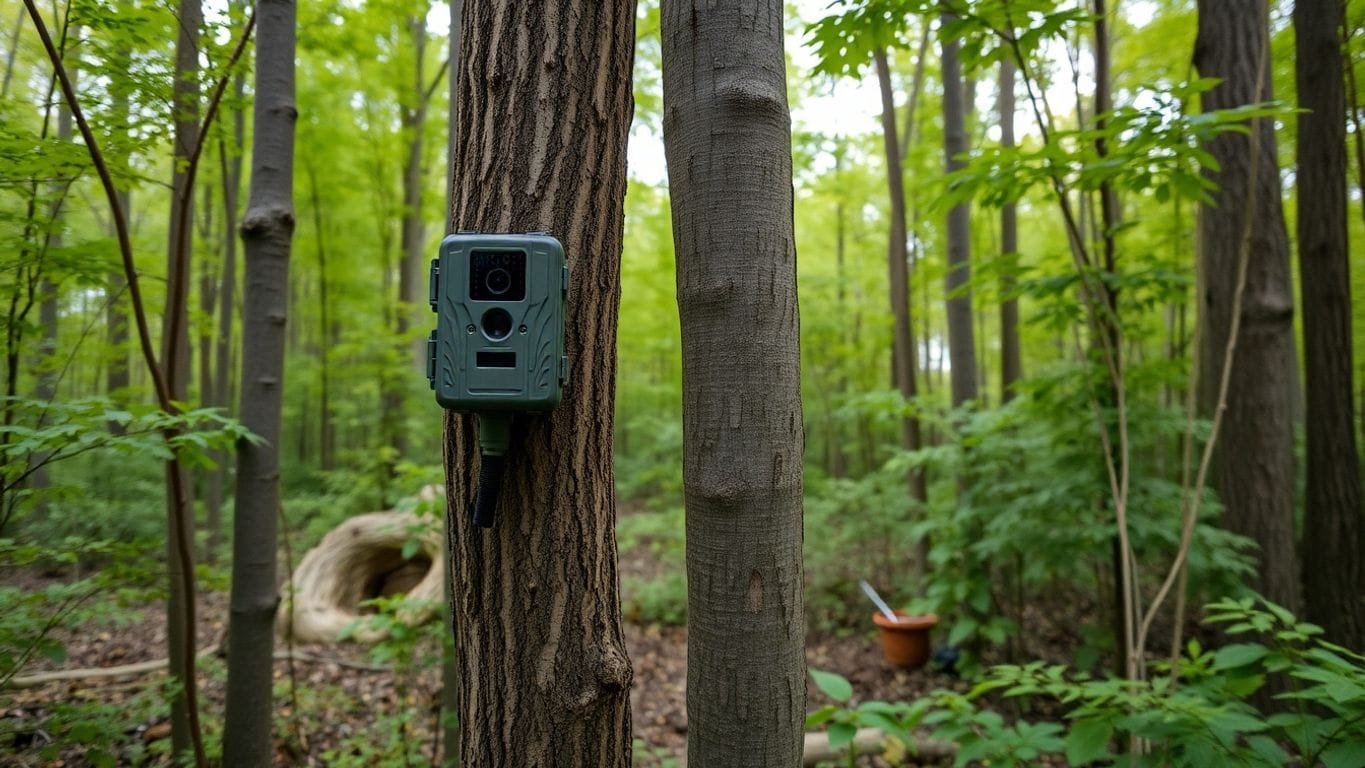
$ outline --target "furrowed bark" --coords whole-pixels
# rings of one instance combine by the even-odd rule
[[[493,530],[474,529],[467,513],[479,467],[476,417],[446,413],[446,476],[456,643],[458,647],[461,763],[473,766],[628,766],[630,759],[629,689],[632,673],[625,647],[617,588],[612,438],[627,133],[631,118],[635,7],[633,0],[551,0],[545,4],[502,1],[464,7],[459,74],[459,127],[454,162],[452,230],[495,232],[551,231],[563,244],[573,274],[566,304],[566,349],[572,365],[561,404],[548,415],[517,418]]]

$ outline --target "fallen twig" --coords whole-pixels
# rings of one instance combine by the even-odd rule
[[[50,683],[72,680],[133,676],[165,671],[168,667],[168,659],[161,659],[116,666],[84,668],[37,673],[13,677],[2,688],[21,689],[37,687]],[[392,672],[391,667],[316,655],[298,651],[292,653],[281,651],[274,654],[276,660],[291,660],[307,663],[332,664],[342,668],[375,673]],[[202,658],[217,654],[221,646],[215,645],[199,651],[198,657]]]

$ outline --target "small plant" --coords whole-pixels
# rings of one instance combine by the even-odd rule
[[[852,706],[853,689],[848,680],[837,674],[810,668],[809,673],[819,690],[836,703],[826,705],[808,715],[805,724],[807,730],[826,726],[831,752],[846,750],[847,765],[851,768],[856,767],[857,752],[854,742],[859,728],[876,728],[899,741],[909,751],[916,747],[909,732],[920,713],[917,704],[868,701]]]

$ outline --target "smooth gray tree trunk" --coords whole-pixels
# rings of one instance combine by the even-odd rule
[[[947,271],[946,280],[947,300],[948,350],[950,365],[951,403],[956,407],[978,398],[977,365],[973,323],[972,298],[970,287],[970,204],[962,201],[948,211],[947,226]],[[964,95],[958,40],[944,38],[941,42],[941,66],[944,85],[943,108],[945,163],[948,174],[961,169],[965,164],[960,156],[968,150],[966,127],[967,104]],[[948,13],[941,16],[944,24],[952,19]]]
[[[664,0],[661,8],[665,142],[672,207],[682,345],[683,418],[688,594],[688,761],[697,766],[789,767],[801,765],[805,708],[805,679],[802,544],[803,442],[790,131],[784,60],[783,3],[773,0],[743,4]]]
[[[269,768],[273,758],[272,719],[274,713],[272,687],[274,620],[278,603],[276,554],[279,507],[279,454],[291,236],[294,228],[293,175],[295,122],[295,5],[293,0],[258,0],[253,138],[249,199],[242,225],[245,264],[240,418],[243,425],[262,439],[257,444],[243,441],[238,444],[228,656],[228,683],[224,735],[224,764],[236,768]]]
[[[631,120],[635,9],[634,0],[549,0],[541,4],[502,1],[466,5],[460,54],[458,149],[453,153],[455,198],[451,229],[490,232],[551,231],[562,243],[572,272],[564,322],[570,371],[562,402],[549,414],[516,419],[493,530],[472,527],[468,507],[480,469],[475,416],[446,414],[446,467],[449,537],[459,663],[459,713],[461,763],[468,766],[623,768],[631,762],[630,689],[632,674],[621,621],[616,554],[612,444],[627,134]],[[428,403],[430,420],[438,418],[436,405]]]
[[[1298,376],[1293,334],[1293,299],[1273,119],[1259,119],[1251,128],[1252,134],[1225,132],[1204,145],[1222,170],[1205,172],[1218,186],[1211,204],[1202,206],[1199,224],[1199,289],[1201,321],[1199,408],[1204,417],[1213,415],[1232,318],[1232,308],[1240,255],[1250,258],[1224,418],[1215,451],[1214,484],[1223,503],[1223,526],[1256,542],[1259,565],[1252,585],[1266,597],[1294,611],[1301,602],[1294,527],[1294,415]],[[1210,111],[1272,100],[1266,0],[1198,0],[1198,27],[1193,62],[1200,75],[1222,80],[1202,97],[1203,109]]]
[[[1303,312],[1307,450],[1303,550],[1306,619],[1325,628],[1329,640],[1358,650],[1365,647],[1365,618],[1361,594],[1362,514],[1361,481],[1354,423],[1350,263],[1346,216],[1346,172],[1344,90],[1340,31],[1345,9],[1342,0],[1296,0],[1293,13],[1297,55],[1295,67],[1299,104],[1297,153],[1299,265]]]
[[[1007,265],[1001,280],[1002,301],[1000,305],[1001,361],[1001,403],[1008,403],[1014,396],[1014,383],[1022,377],[1022,361],[1020,347],[1018,301],[1013,295],[1016,282],[1014,275],[1018,262],[1018,232],[1016,203],[1008,202],[1002,206],[1000,215],[1001,237],[1000,248]],[[1016,74],[1013,58],[1006,56],[1000,62],[998,105],[1002,147],[1007,149],[1015,147],[1015,96]]]

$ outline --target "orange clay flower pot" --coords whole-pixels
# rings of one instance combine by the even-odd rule
[[[873,620],[879,630],[879,640],[884,656],[889,663],[904,668],[914,669],[923,666],[930,658],[930,630],[937,624],[937,617],[933,614],[910,616],[896,610],[898,621],[894,622],[879,612],[872,615]]]

